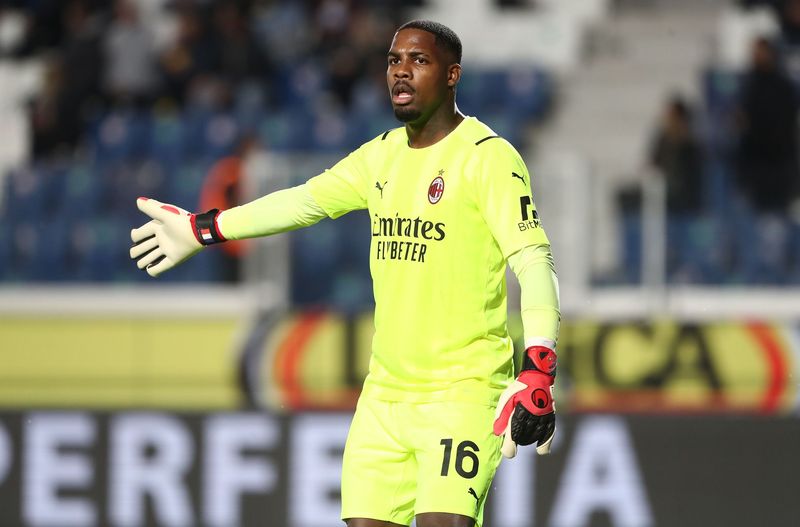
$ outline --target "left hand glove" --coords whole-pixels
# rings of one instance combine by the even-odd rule
[[[555,431],[555,409],[552,393],[557,363],[556,353],[550,348],[543,346],[532,346],[527,349],[523,364],[523,369],[515,381],[504,391],[499,400],[493,430],[496,435],[505,437],[500,451],[507,458],[512,458],[516,455],[517,445],[527,445],[537,442],[537,453],[541,455],[548,454]]]
[[[138,209],[153,219],[140,227],[131,231],[131,238],[134,244],[130,251],[131,258],[137,260],[137,266],[147,272],[150,276],[155,277],[188,259],[207,245],[226,241],[219,231],[216,224],[219,212],[216,208],[202,214],[194,214],[173,205],[146,198],[138,198],[137,203]]]

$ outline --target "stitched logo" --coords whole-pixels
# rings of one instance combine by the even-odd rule
[[[437,173],[439,174],[431,183],[428,190],[428,199],[431,204],[435,204],[439,202],[443,194],[444,188],[444,182],[443,178],[444,170],[442,169]]]
[[[479,502],[480,500],[475,490],[471,487],[468,489],[468,493],[472,495],[476,500],[476,502]]]

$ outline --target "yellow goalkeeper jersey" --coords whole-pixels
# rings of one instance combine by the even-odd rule
[[[508,256],[529,245],[549,244],[534,205],[530,179],[525,165],[515,148],[474,117],[467,117],[447,136],[432,146],[417,149],[411,148],[404,128],[393,129],[365,144],[325,172],[307,182],[313,198],[332,219],[354,210],[368,208],[371,219],[371,244],[370,263],[376,307],[372,354],[363,396],[393,401],[424,402],[448,400],[494,404],[513,375],[513,346],[507,330],[505,267]]]

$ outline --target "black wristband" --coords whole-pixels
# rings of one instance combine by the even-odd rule
[[[197,240],[203,245],[210,245],[226,241],[219,231],[217,223],[217,218],[220,212],[219,209],[212,209],[207,212],[193,215],[192,223]]]

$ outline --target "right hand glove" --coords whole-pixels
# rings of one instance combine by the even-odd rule
[[[131,238],[134,244],[130,251],[131,258],[137,260],[138,269],[144,269],[150,276],[155,277],[181,263],[197,253],[206,245],[226,241],[218,230],[217,221],[219,212],[216,208],[201,214],[193,214],[181,208],[152,199],[142,197],[137,200],[138,209],[153,219],[140,227],[131,231]]]
[[[531,346],[526,350],[521,373],[501,395],[498,403],[493,430],[495,435],[504,437],[501,452],[505,458],[512,458],[516,455],[517,445],[526,445],[537,443],[536,451],[540,455],[548,454],[555,431],[555,409],[552,393],[557,363],[556,351],[544,346]]]

